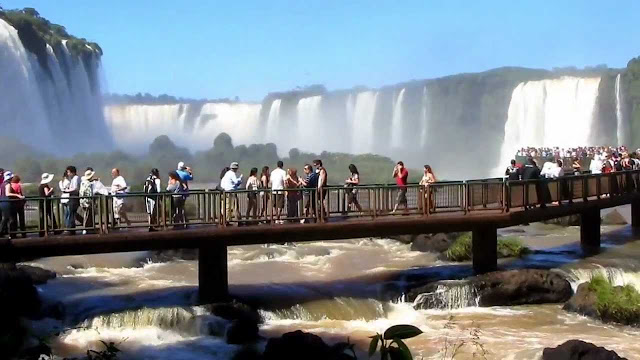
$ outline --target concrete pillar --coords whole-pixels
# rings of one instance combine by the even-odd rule
[[[631,217],[632,227],[635,228],[640,228],[640,199],[638,199],[634,197],[634,198],[631,203]]]
[[[198,254],[198,269],[199,291],[199,299],[201,303],[207,303],[224,302],[229,300],[228,281],[227,246],[212,239],[211,243],[201,247]]]
[[[472,243],[473,265],[473,269],[476,274],[480,274],[497,270],[497,229],[493,226],[483,226],[477,228],[472,231]]]
[[[599,252],[600,248],[600,210],[597,208],[592,208],[581,213],[580,237],[581,241],[581,247],[586,254],[595,254]]]

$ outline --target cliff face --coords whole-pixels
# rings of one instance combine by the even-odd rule
[[[14,137],[43,150],[55,151],[61,154],[69,154],[85,151],[88,146],[93,151],[111,149],[111,135],[105,125],[102,109],[103,105],[99,78],[101,51],[99,45],[69,35],[63,27],[49,22],[32,9],[0,12],[0,66],[3,70],[0,80],[0,90],[4,96],[0,99],[0,113],[3,117],[4,136]],[[69,139],[73,139],[73,147],[69,145]]]

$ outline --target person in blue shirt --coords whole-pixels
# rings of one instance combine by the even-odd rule
[[[188,181],[192,181],[194,179],[192,171],[192,169],[184,164],[184,162],[179,162],[178,165],[176,172],[180,178],[183,184],[186,188],[187,189],[189,188],[188,183]]]

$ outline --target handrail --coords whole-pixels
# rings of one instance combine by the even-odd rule
[[[554,203],[563,205],[605,196],[617,196],[640,192],[640,170],[629,170],[604,174],[570,174],[556,179],[510,180],[502,177],[461,181],[442,181],[423,186],[415,183],[399,186],[395,184],[366,184],[354,186],[330,185],[323,188],[287,188],[280,190],[267,189],[226,191],[215,189],[193,189],[181,193],[165,192],[147,194],[140,192],[90,196],[48,197],[30,196],[23,199],[5,199],[0,202],[8,202],[24,213],[25,223],[23,229],[12,228],[12,234],[36,233],[45,236],[62,231],[86,231],[104,233],[123,228],[150,227],[161,230],[183,227],[193,224],[221,226],[265,223],[272,225],[284,222],[322,222],[337,218],[345,219],[354,217],[376,219],[380,217],[409,214],[425,216],[449,212],[474,213],[482,211],[508,212],[516,208],[527,208]],[[82,227],[68,219],[65,226],[64,215],[72,206],[83,216]]]

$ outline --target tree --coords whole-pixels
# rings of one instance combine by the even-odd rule
[[[40,18],[40,14],[33,8],[29,7],[27,7],[23,9],[22,12],[32,17],[36,18]]]
[[[216,136],[214,140],[213,145],[214,151],[218,152],[233,151],[233,145],[231,137],[226,133],[223,132]]]

